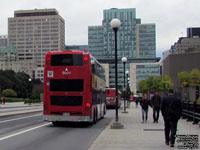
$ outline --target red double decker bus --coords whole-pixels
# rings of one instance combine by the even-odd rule
[[[44,120],[50,121],[54,124],[61,121],[80,122],[85,122],[96,123],[97,119],[103,118],[106,112],[106,107],[105,100],[106,102],[105,91],[106,84],[105,81],[105,72],[103,68],[99,62],[92,56],[86,51],[56,51],[54,52],[48,52],[46,53],[44,73],[44,103],[43,110]]]
[[[108,109],[110,107],[115,108],[116,106],[116,92],[115,88],[106,88],[106,105]],[[121,103],[121,93],[122,92],[118,91],[118,109],[120,107]]]

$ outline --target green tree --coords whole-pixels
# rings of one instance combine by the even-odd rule
[[[173,83],[171,79],[168,75],[163,75],[165,76],[161,76],[159,77],[157,83],[158,81],[158,89],[160,90],[164,90],[162,91],[170,89],[173,85]]]
[[[2,91],[2,95],[6,97],[16,97],[17,96],[16,92],[12,89],[6,89]]]
[[[149,91],[154,89],[154,83],[155,77],[153,76],[148,76],[148,78],[146,80],[147,90]]]
[[[196,86],[200,86],[200,71],[198,69],[194,69],[189,73],[191,78],[190,85],[190,86],[195,87]]]
[[[33,81],[33,88],[32,92],[31,99],[40,99],[40,94],[43,93],[43,85],[40,80],[36,80],[38,79],[34,80]]]
[[[178,73],[178,79],[180,83],[183,88],[188,87],[190,84],[191,79],[191,75],[187,72],[182,72]]]
[[[138,83],[139,88],[140,92],[144,92],[143,93],[147,91],[148,89],[146,80],[140,80]]]

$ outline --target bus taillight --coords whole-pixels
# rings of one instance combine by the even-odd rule
[[[49,58],[48,56],[46,63],[46,64],[50,64],[51,60],[50,56]]]
[[[90,109],[91,104],[90,103],[86,103],[86,114],[87,112],[87,115],[90,110]]]
[[[85,55],[83,59],[85,65],[86,64],[88,63],[88,57],[86,56]]]

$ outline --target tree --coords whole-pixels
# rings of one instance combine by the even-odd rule
[[[155,77],[153,76],[148,76],[147,80],[146,78],[146,83],[148,91],[155,89],[154,88],[154,83]]]
[[[158,81],[158,89],[164,91],[165,90],[169,90],[173,85],[173,83],[171,79],[168,75],[163,75],[165,76],[161,76],[159,77],[157,83]]]
[[[194,69],[189,73],[191,78],[190,77],[191,81],[190,82],[190,86],[194,87],[199,86],[200,86],[200,71],[198,69]]]
[[[145,93],[148,89],[147,85],[146,80],[141,80],[138,82],[139,90],[144,93],[144,91]]]
[[[184,88],[189,86],[190,84],[191,79],[191,75],[187,72],[181,72],[179,73],[178,74],[178,79],[181,84],[182,87]]]
[[[17,96],[16,92],[12,89],[6,89],[2,91],[2,95],[6,97],[16,97]]]

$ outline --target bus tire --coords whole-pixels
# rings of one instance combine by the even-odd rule
[[[96,109],[94,109],[93,119],[93,123],[96,124],[97,122],[97,118]]]
[[[59,122],[55,121],[54,121],[51,123],[55,126],[58,126],[59,124]]]

